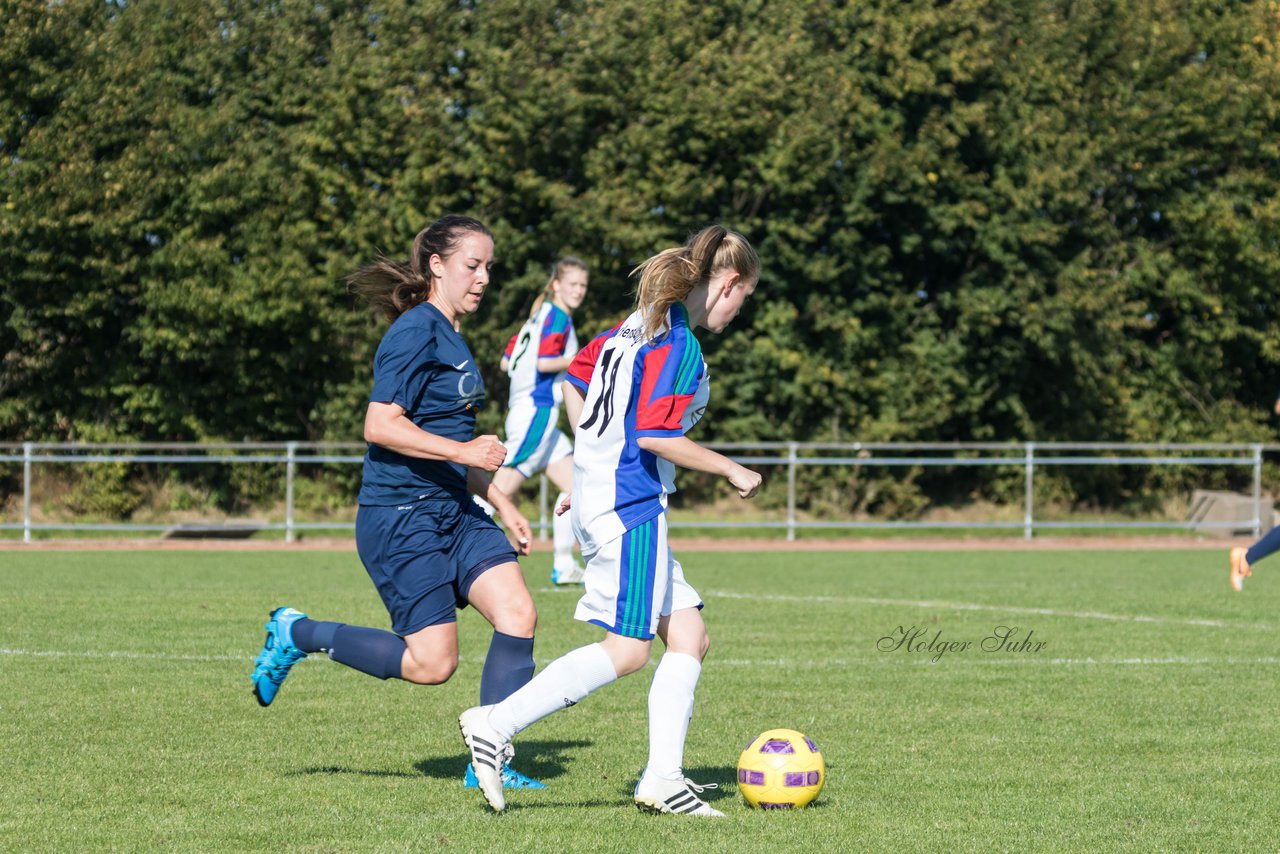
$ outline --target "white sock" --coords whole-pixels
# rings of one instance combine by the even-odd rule
[[[540,671],[532,680],[491,709],[489,722],[500,735],[508,739],[546,716],[575,704],[592,692],[618,678],[613,662],[600,644],[596,643],[572,651],[557,659]]]
[[[574,539],[571,520],[569,512],[558,516],[553,514],[553,539],[554,551],[553,566],[560,569],[571,569],[574,564],[573,550],[574,546]],[[557,497],[553,509],[558,508],[565,498],[565,493],[561,492]]]
[[[701,670],[701,663],[690,655],[667,651],[660,660],[653,677],[648,699],[649,711],[649,758],[646,768],[648,773],[668,780],[683,780],[683,751],[694,704],[694,694]]]

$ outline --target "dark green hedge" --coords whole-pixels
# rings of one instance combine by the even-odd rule
[[[577,320],[584,338],[627,312],[632,265],[711,220],[742,230],[756,243],[765,265],[761,289],[731,333],[705,344],[717,383],[703,438],[727,440],[1247,440],[1272,438],[1267,420],[1278,386],[1280,20],[1272,3],[1172,2],[687,2],[683,0],[395,2],[5,0],[0,28],[0,439],[357,439],[380,323],[343,292],[341,276],[379,251],[402,256],[423,224],[449,210],[483,217],[497,234],[499,269],[495,289],[465,329],[500,405],[506,395],[495,360],[557,254],[572,251],[593,265],[592,292]],[[488,409],[483,426],[499,427],[501,405]]]

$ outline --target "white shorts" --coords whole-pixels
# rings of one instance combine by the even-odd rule
[[[575,619],[601,626],[616,635],[650,640],[655,636],[660,619],[682,609],[703,607],[700,596],[685,580],[681,564],[673,556],[668,545],[666,513],[663,513],[605,544],[593,554],[585,555],[585,592],[577,604]]]
[[[528,479],[545,469],[550,463],[572,454],[573,450],[571,441],[557,426],[559,408],[553,407],[518,406],[508,413],[505,427],[507,456],[504,466],[513,468]]]

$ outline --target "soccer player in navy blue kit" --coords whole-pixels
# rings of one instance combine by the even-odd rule
[[[1280,550],[1280,525],[1272,529],[1250,547],[1233,547],[1229,553],[1229,576],[1232,587],[1237,593],[1242,590],[1244,580],[1252,575],[1252,567],[1260,560]]]
[[[481,676],[481,703],[496,703],[529,681],[534,671],[533,648],[536,611],[509,539],[469,496],[473,492],[489,502],[526,555],[532,542],[530,524],[486,473],[499,469],[507,452],[496,435],[473,436],[477,410],[485,403],[485,387],[471,352],[458,331],[459,320],[477,310],[489,283],[494,248],[490,230],[473,218],[449,214],[418,234],[407,262],[380,259],[351,274],[347,282],[392,321],[377,350],[364,430],[367,443],[356,525],[357,550],[390,615],[393,631],[314,620],[290,607],[276,608],[266,624],[267,637],[252,674],[253,691],[261,706],[270,706],[293,665],[311,652],[327,651],[330,658],[369,675],[431,685],[447,681],[458,666],[457,609],[471,604],[495,627]],[[505,786],[522,788],[542,785],[506,768]]]
[[[1242,590],[1245,578],[1252,576],[1252,567],[1260,560],[1280,550],[1280,527],[1273,527],[1269,532],[1248,548],[1242,547],[1233,547],[1229,553],[1229,576],[1232,587],[1237,593]],[[1274,406],[1275,415],[1280,415],[1280,396]]]

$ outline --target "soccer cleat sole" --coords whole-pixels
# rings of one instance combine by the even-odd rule
[[[637,800],[636,805],[639,810],[646,813],[653,814],[688,815],[700,818],[713,818],[724,817],[723,813],[708,806],[706,811],[699,812],[696,805],[689,809],[664,809],[658,801],[643,801]]]
[[[654,814],[666,814],[689,815],[706,818],[723,817],[723,813],[713,808],[690,793],[685,792],[674,795],[664,801],[660,801],[656,798],[637,798],[635,802],[638,809],[644,812]]]
[[[268,620],[266,638],[263,645],[264,651],[273,645],[273,632],[270,627],[274,621],[276,613],[279,609],[278,608],[270,612]],[[260,692],[258,683],[255,679],[252,689],[252,693],[259,706],[264,708],[269,707],[271,700],[264,700]]]

